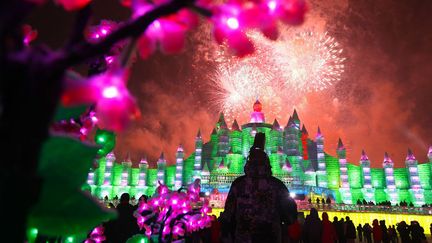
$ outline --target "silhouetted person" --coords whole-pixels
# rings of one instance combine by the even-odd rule
[[[328,198],[327,196],[326,203],[330,205],[331,204],[331,200],[329,196]]]
[[[302,230],[303,240],[304,243],[310,243],[319,242],[321,241],[322,231],[322,223],[318,216],[318,212],[315,208],[311,208],[310,210],[310,214],[306,217]]]
[[[246,175],[236,178],[232,184],[226,200],[224,211],[220,217],[222,236],[224,242],[281,242],[281,224],[287,225],[294,221],[297,216],[297,206],[294,201],[289,196],[289,192],[283,182],[272,176],[272,173],[269,159],[267,155],[264,151],[265,137],[264,133],[257,133],[244,169]]]
[[[388,232],[390,240],[391,243],[396,243],[397,241],[397,235],[394,225],[392,226],[394,227],[390,226],[389,225]]]
[[[374,228],[372,228],[374,243],[381,243],[382,241],[382,232],[381,228],[378,223],[378,221],[379,220],[375,219],[373,221],[372,227]]]
[[[412,221],[410,226],[411,232],[411,236],[412,242],[425,242],[426,238],[424,234],[424,229],[419,225],[417,221]]]
[[[370,225],[368,224],[370,223],[366,223],[363,228],[363,233],[365,241],[365,242],[369,243],[372,243],[372,229]]]
[[[118,213],[117,219],[112,222],[108,222],[108,224],[105,233],[106,231],[107,242],[126,242],[128,238],[132,237],[133,235],[138,233],[139,229],[137,223],[137,219],[133,215],[134,210],[135,212],[135,207],[129,203],[130,197],[128,193],[123,193],[120,198],[120,201],[116,209]]]
[[[338,223],[337,226],[336,231],[338,235],[339,243],[346,243],[346,237],[345,233],[346,227],[345,223],[344,218],[341,218]]]
[[[399,233],[401,239],[401,243],[407,243],[411,242],[410,233],[410,231],[407,224],[406,225],[405,221],[401,221],[397,226],[397,230]]]
[[[380,223],[380,225],[382,233],[382,242],[384,243],[388,243],[390,242],[390,238],[388,234],[388,230],[386,225],[385,224],[385,220],[381,220]]]
[[[325,212],[323,212],[322,215],[322,231],[321,242],[324,243],[334,243],[337,239],[337,237],[335,229],[333,225],[329,220],[328,218],[328,214]]]
[[[356,238],[356,230],[355,226],[348,216],[346,216],[345,229],[345,234],[347,241],[345,242],[350,243],[354,243]]]
[[[357,229],[357,231],[358,237],[360,242],[362,242],[363,236],[363,229],[361,225],[362,224],[359,224],[356,229]]]

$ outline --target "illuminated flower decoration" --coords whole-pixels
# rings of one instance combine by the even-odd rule
[[[70,11],[78,10],[84,7],[90,3],[92,1],[90,0],[55,0],[55,1],[57,4],[62,6],[65,10]]]
[[[86,104],[96,104],[96,110],[99,128],[115,131],[121,130],[128,124],[130,120],[138,118],[140,114],[134,99],[130,94],[126,86],[126,70],[119,68],[115,68],[99,75],[95,75],[88,80],[67,79],[65,90],[62,96],[62,103],[67,106]]]
[[[101,225],[93,229],[89,236],[90,237],[83,242],[86,243],[97,243],[105,241],[106,239],[104,235],[104,227]]]
[[[212,22],[214,23],[213,35],[218,44],[223,44],[226,40],[229,47],[233,50],[235,55],[242,57],[253,53],[255,49],[253,44],[246,35],[245,31],[248,24],[241,20],[247,20],[247,18],[242,18],[242,11],[241,7],[237,5],[232,4],[230,5],[222,5],[215,8],[213,12]]]
[[[116,22],[107,20],[102,20],[99,25],[91,26],[86,34],[86,38],[91,42],[96,42],[104,38],[112,32],[118,25]]]
[[[170,192],[166,186],[162,184],[157,188],[157,192],[154,197],[153,197],[146,202],[145,201],[141,202],[134,215],[137,219],[137,223],[142,230],[145,230],[145,235],[149,237],[153,235],[160,235],[164,241],[169,241],[173,239],[179,239],[185,235],[186,233],[196,231],[210,226],[211,218],[208,214],[211,212],[208,201],[204,201],[202,206],[199,205],[200,181],[198,180],[188,186],[187,192]]]
[[[188,30],[197,26],[198,22],[198,17],[187,9],[183,9],[172,15],[155,20],[152,24],[150,24],[146,30],[141,36],[138,41],[138,51],[142,59],[146,59],[159,47],[162,53],[167,54],[175,54],[180,52],[183,50],[185,43],[185,35]],[[148,12],[156,6],[146,1],[138,0],[132,2],[132,8],[134,13],[134,17],[138,17]]]
[[[26,24],[22,26],[22,32],[24,39],[23,37],[23,42],[25,46],[29,46],[30,43],[37,38],[38,34],[38,31],[32,28],[30,25]]]

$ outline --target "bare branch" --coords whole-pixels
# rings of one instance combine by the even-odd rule
[[[136,38],[140,36],[154,20],[167,15],[173,14],[183,8],[194,6],[194,0],[175,0],[168,3],[158,6],[142,16],[123,25],[105,38],[96,43],[81,42],[67,49],[63,49],[54,61],[61,65],[58,67],[69,67],[80,63],[86,60],[105,53],[109,51],[114,44],[120,41],[131,37]]]

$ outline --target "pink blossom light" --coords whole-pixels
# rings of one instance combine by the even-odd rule
[[[109,87],[104,88],[102,92],[103,97],[110,99],[113,98],[118,97],[120,93],[117,87],[113,86],[109,86]]]
[[[231,17],[227,19],[226,23],[229,28],[233,30],[235,30],[239,28],[239,23],[238,19],[234,17]]]
[[[270,0],[267,4],[268,7],[270,11],[274,11],[275,10],[277,6],[277,2],[273,0],[271,2]]]

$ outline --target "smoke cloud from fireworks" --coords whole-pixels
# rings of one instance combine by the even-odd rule
[[[432,1],[427,0],[411,1],[395,1],[391,0],[373,1],[343,0],[327,1],[310,0],[310,13],[306,16],[306,23],[294,30],[306,32],[311,29],[320,34],[327,32],[343,47],[344,71],[340,81],[321,91],[295,94],[282,104],[278,119],[282,126],[295,107],[313,139],[318,124],[325,137],[325,150],[334,156],[337,139],[341,137],[347,149],[348,160],[358,165],[361,149],[365,149],[374,167],[381,166],[385,150],[389,153],[398,168],[403,166],[407,148],[411,148],[420,162],[426,162],[427,147],[432,143],[432,103],[430,99],[432,68],[432,33],[430,29],[431,23]],[[163,150],[169,163],[175,163],[174,154],[179,143],[183,143],[187,157],[193,152],[195,135],[199,127],[206,142],[218,117],[219,104],[214,107],[214,99],[209,94],[209,84],[214,78],[216,72],[224,72],[217,69],[215,57],[209,52],[204,52],[200,49],[225,51],[212,43],[209,31],[205,28],[199,30],[205,38],[193,39],[185,53],[177,56],[156,56],[144,62],[138,62],[134,65],[128,85],[140,105],[143,118],[124,133],[118,135],[116,151],[120,159],[129,152],[136,163],[144,154],[153,163]],[[61,46],[70,33],[68,28],[57,28],[57,26],[72,26],[74,15],[65,15],[54,6],[48,4],[36,11],[28,21],[39,32],[39,38],[34,42],[44,42],[54,48]],[[113,20],[126,19],[129,13],[119,9],[117,1],[95,1],[95,24],[109,15]],[[269,122],[271,106],[263,101],[263,109]],[[253,103],[240,112],[247,119]],[[203,55],[197,56],[197,51]]]

